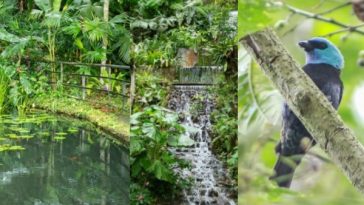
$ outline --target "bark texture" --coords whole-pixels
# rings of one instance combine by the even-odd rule
[[[286,101],[289,106],[320,146],[344,172],[355,187],[364,193],[364,148],[354,135],[353,131],[348,128],[326,98],[307,75],[300,68],[298,64],[283,46],[277,35],[270,28],[262,31],[249,35],[241,40],[244,46],[256,60],[264,72],[276,86]]]
[[[109,19],[109,9],[110,1],[108,0],[104,0],[103,11],[103,19],[105,23],[108,23]],[[108,37],[106,33],[103,38],[103,43],[102,48],[104,49],[105,53],[102,60],[101,64],[106,65],[107,63],[107,55],[108,41]],[[111,72],[111,68],[103,67],[101,67],[100,70],[100,75],[104,77],[110,77]],[[108,83],[105,88],[107,89],[105,90],[110,90],[110,86]],[[100,79],[101,84],[103,84],[105,79],[101,78]]]

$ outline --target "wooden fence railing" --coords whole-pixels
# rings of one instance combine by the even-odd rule
[[[53,85],[61,86],[67,88],[73,88],[78,89],[82,92],[80,96],[69,95],[69,97],[76,98],[80,100],[92,101],[92,96],[87,94],[87,91],[95,92],[104,93],[109,96],[113,96],[114,98],[121,97],[121,111],[126,111],[128,100],[130,103],[131,71],[130,66],[123,65],[103,64],[93,64],[74,62],[56,61],[58,62],[45,62],[43,63],[56,64],[57,69],[55,71],[49,70],[45,70],[48,74],[49,83]],[[101,72],[95,72],[85,73],[79,72],[81,68],[88,68],[91,72],[93,68],[94,69],[100,69],[101,67],[105,67],[107,71],[107,75],[102,75]],[[88,82],[91,79],[89,78],[98,79],[105,82],[99,84],[104,87],[87,86]],[[115,73],[123,72],[125,77],[123,79],[119,79],[115,77],[112,77],[111,69],[114,69]],[[75,82],[74,77],[79,78],[77,83],[71,83],[72,81]],[[115,89],[113,88],[118,86],[122,89]],[[98,75],[94,74],[90,73],[98,73]],[[56,80],[55,78],[51,76],[56,76]]]

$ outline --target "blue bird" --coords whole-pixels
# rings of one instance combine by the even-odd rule
[[[336,46],[325,38],[314,38],[307,41],[302,41],[297,44],[304,49],[306,56],[306,63],[303,68],[304,72],[308,75],[327,98],[335,109],[337,109],[341,101],[343,92],[343,84],[340,78],[340,73],[344,66],[344,60],[342,54]],[[277,182],[280,187],[290,187],[291,182],[296,168],[300,163],[302,158],[309,148],[317,144],[301,122],[291,110],[286,103],[284,103],[282,115],[283,121],[283,127],[280,141],[276,147],[276,152],[278,155],[278,159],[275,165],[274,170],[275,172],[271,179]]]

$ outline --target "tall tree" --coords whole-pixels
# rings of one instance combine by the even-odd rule
[[[109,9],[110,1],[108,0],[104,0],[103,11],[103,18],[105,23],[108,23],[109,19]],[[102,47],[104,51],[104,55],[103,59],[101,63],[104,64],[108,63],[107,62],[107,54],[108,40],[108,36],[106,35],[104,35],[103,40],[103,45]],[[108,76],[110,72],[110,68],[102,67],[100,68],[101,76]],[[109,90],[109,85],[105,85],[106,89]],[[100,80],[102,84],[104,82],[102,78]]]

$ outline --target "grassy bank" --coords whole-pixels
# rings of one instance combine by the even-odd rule
[[[121,142],[125,145],[129,144],[129,112],[112,112],[106,109],[99,108],[86,101],[79,100],[70,98],[62,98],[49,95],[43,95],[38,97],[31,100],[30,104],[32,107],[48,111],[54,113],[62,114],[82,119],[89,121],[97,126],[104,131],[112,136],[117,140]]]

